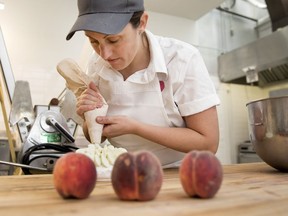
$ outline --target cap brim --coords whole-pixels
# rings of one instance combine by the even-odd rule
[[[75,32],[78,31],[84,30],[97,32],[105,34],[116,34],[120,32],[128,23],[132,17],[133,13],[97,13],[93,14],[86,14],[78,17],[75,23],[66,38],[66,40],[67,40],[71,39]]]

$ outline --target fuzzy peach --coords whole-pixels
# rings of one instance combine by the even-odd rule
[[[223,176],[222,166],[220,162],[214,154],[208,151],[198,151],[194,150],[186,154],[182,162],[179,170],[180,180],[183,188],[187,195],[191,197],[212,198],[216,194],[220,187],[222,182]]]
[[[113,188],[117,196],[122,200],[133,200],[146,201],[154,199],[157,195],[161,188],[163,180],[163,171],[159,159],[153,154],[147,151],[137,151],[139,152],[131,153],[127,152],[120,155],[116,160],[113,167],[111,179]]]
[[[79,153],[70,152],[65,154],[57,160],[53,170],[53,176],[54,184],[55,188],[60,195],[64,198],[74,198],[83,199],[88,197],[93,190],[96,184],[97,177],[97,173],[95,165],[93,161],[87,156],[83,154]]]

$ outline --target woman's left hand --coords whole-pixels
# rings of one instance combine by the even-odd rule
[[[96,119],[97,122],[104,125],[102,136],[111,138],[127,134],[133,134],[175,150],[183,152],[188,152],[192,150],[208,150],[216,154],[219,142],[219,127],[218,123],[217,110],[215,106],[196,114],[184,117],[186,125],[186,127],[162,127],[141,122],[127,116],[98,116]]]
[[[136,129],[138,124],[140,124],[139,122],[126,116],[98,116],[96,119],[97,123],[102,124],[104,124],[104,126],[102,134],[104,137],[111,138],[126,134],[131,134],[135,133],[135,129]]]

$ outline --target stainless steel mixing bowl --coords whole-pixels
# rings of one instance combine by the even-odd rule
[[[250,139],[254,147],[257,154],[261,159],[269,165],[280,171],[288,172],[288,96],[282,97],[268,98],[250,102],[246,104],[248,111],[248,115],[249,129]]]

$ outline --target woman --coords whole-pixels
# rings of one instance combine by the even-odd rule
[[[192,150],[208,150],[216,154],[219,140],[219,132],[216,106],[220,103],[201,56],[196,48],[183,42],[173,39],[156,36],[146,29],[148,14],[144,11],[143,0],[78,0],[79,16],[67,37],[68,41],[76,31],[83,30],[88,38],[95,52],[89,65],[88,73],[95,78],[95,83],[91,83],[77,100],[77,114],[83,117],[85,112],[102,105],[98,95],[99,91],[109,105],[107,116],[100,116],[95,120],[104,126],[102,135],[108,139],[113,146],[126,148],[129,152],[144,149],[148,150],[157,155],[164,167],[178,166],[185,153]],[[84,119],[83,129],[85,136],[89,139],[86,123]]]

